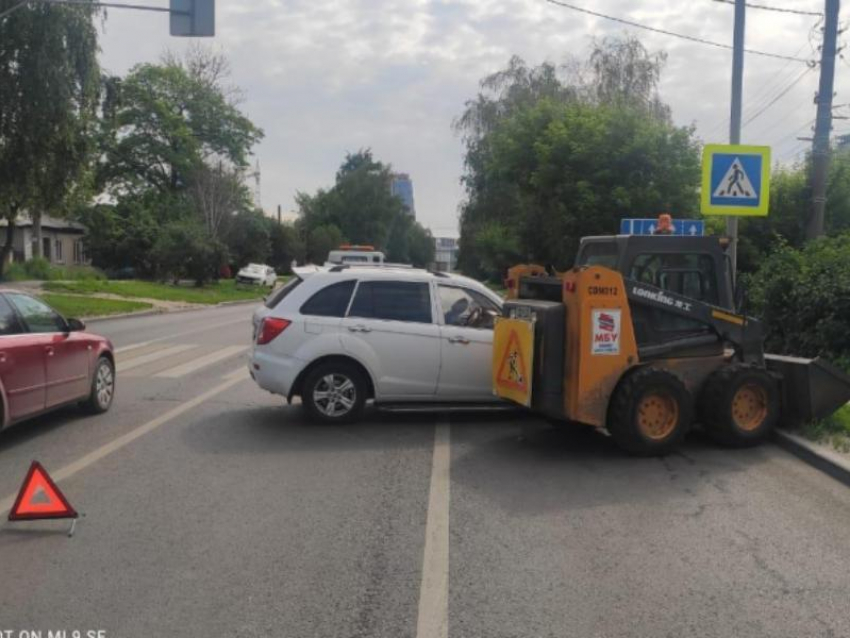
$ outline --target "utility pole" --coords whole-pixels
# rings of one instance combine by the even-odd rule
[[[742,113],[742,93],[743,73],[746,0],[735,0],[733,47],[733,60],[729,144],[740,144]],[[727,234],[731,241],[731,266],[733,282],[736,280],[737,266],[738,218],[734,216],[727,216],[726,225]]]
[[[819,87],[816,99],[817,107],[817,114],[813,141],[811,182],[812,192],[812,204],[806,230],[807,240],[815,239],[824,235],[824,213],[826,200],[827,178],[830,150],[830,136],[832,125],[832,107],[837,41],[840,0],[825,0],[824,38],[821,54]]]
[[[282,225],[282,211],[281,206],[282,205],[278,204],[277,209],[277,219],[278,225]]]

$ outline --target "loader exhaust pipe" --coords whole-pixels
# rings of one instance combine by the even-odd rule
[[[767,368],[781,377],[782,399],[781,421],[784,426],[793,426],[827,417],[850,401],[850,376],[821,358],[809,359],[781,355],[765,354],[765,361]]]

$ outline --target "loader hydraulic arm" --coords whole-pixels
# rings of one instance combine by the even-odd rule
[[[736,314],[724,309],[648,284],[624,277],[627,296],[631,303],[645,305],[708,325],[726,342],[732,345],[740,361],[764,365],[763,338],[760,321],[752,318]]]

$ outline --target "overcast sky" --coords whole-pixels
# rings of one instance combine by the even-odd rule
[[[377,158],[412,176],[418,220],[438,235],[457,235],[458,206],[461,201],[462,145],[450,126],[485,75],[504,67],[513,53],[533,64],[562,61],[569,55],[584,56],[593,37],[633,32],[652,50],[669,53],[661,88],[662,98],[671,105],[676,124],[695,124],[703,141],[725,142],[728,138],[731,52],[632,28],[549,4],[544,0],[217,0],[217,38],[206,40],[226,54],[232,64],[233,80],[244,92],[243,110],[267,135],[256,151],[262,171],[262,205],[270,214],[280,202],[285,212],[294,209],[294,193],[330,185],[345,153],[370,146]],[[744,128],[742,142],[772,145],[775,160],[787,162],[800,157],[807,145],[795,137],[808,135],[816,111],[812,99],[817,86],[817,70],[804,73],[806,65],[748,55],[745,62],[744,121],[797,80],[787,93]],[[731,44],[733,6],[711,0],[575,0],[570,3],[663,29]],[[188,41],[168,36],[168,18],[163,14],[111,9],[101,43],[105,69],[122,74],[138,62],[155,61],[166,48],[180,52]],[[818,18],[749,9],[747,19],[746,47],[808,59],[814,58],[821,33],[811,33]],[[850,66],[839,59],[836,78],[837,103],[850,102]],[[818,11],[824,4],[816,0],[764,0],[780,7]],[[850,129],[850,124],[838,120],[834,127],[839,133]],[[165,0],[149,0],[153,5],[166,6]]]

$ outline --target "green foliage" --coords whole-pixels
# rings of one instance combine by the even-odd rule
[[[99,10],[85,5],[69,7],[32,3],[17,9],[0,20],[0,94],[0,216],[13,224],[21,210],[49,211],[58,214],[63,213],[68,202],[74,199],[84,184],[83,177],[93,151],[91,131],[96,112],[100,75],[95,17]],[[6,234],[0,261],[0,275],[12,248],[12,231]],[[0,0],[0,12],[18,4],[12,0]]]
[[[587,71],[562,78],[550,64],[531,69],[514,57],[506,70],[483,79],[482,92],[455,124],[467,143],[465,184],[468,198],[462,209],[459,268],[470,274],[496,279],[519,258],[566,268],[572,264],[581,236],[613,233],[622,217],[640,217],[670,211],[684,217],[697,214],[697,186],[699,179],[699,150],[691,129],[672,126],[667,108],[659,101],[656,91],[664,56],[652,56],[634,39],[597,42],[586,66]]]
[[[433,239],[429,249],[425,244],[430,234],[407,213],[401,200],[390,193],[391,167],[374,159],[369,149],[347,155],[336,176],[335,186],[327,190],[321,189],[313,196],[300,192],[297,197],[300,218],[297,226],[307,239],[307,259],[314,263],[323,263],[327,257],[327,252],[345,241],[355,244],[372,245],[385,252],[389,261],[425,266],[433,260]]]
[[[739,269],[744,272],[755,272],[764,259],[779,245],[783,243],[796,248],[802,247],[806,241],[805,232],[806,221],[811,209],[811,194],[809,180],[811,168],[810,159],[791,167],[778,167],[774,169],[771,178],[770,211],[766,218],[742,218],[739,223],[740,235],[738,257]],[[850,147],[835,149],[829,166],[825,220],[825,232],[831,236],[850,230]]]
[[[59,266],[53,265],[43,258],[34,258],[26,262],[10,264],[4,274],[3,281],[26,281],[37,280],[41,281],[74,280],[105,279],[105,275],[97,269],[89,266]]]
[[[153,260],[161,277],[174,279],[185,278],[193,279],[199,286],[211,279],[218,277],[219,268],[227,261],[227,248],[209,235],[205,228],[193,220],[170,222],[164,227],[151,252]]]
[[[322,264],[326,261],[329,251],[337,248],[346,241],[338,227],[332,224],[325,224],[309,230],[306,255],[308,263]]]
[[[191,173],[209,158],[221,158],[238,167],[245,167],[251,147],[262,138],[263,133],[230,102],[218,83],[193,70],[191,63],[185,64],[172,58],[161,64],[142,64],[133,68],[127,77],[116,84],[117,90],[110,104],[109,118],[105,118],[104,155],[99,174],[99,182],[120,192],[134,192],[140,189],[155,188],[161,191],[178,191],[186,187]]]
[[[231,229],[227,236],[226,242],[231,262],[237,270],[250,263],[266,263],[269,259],[271,253],[270,228],[273,222],[260,211],[254,210],[240,211],[231,221]]]
[[[293,260],[300,264],[304,264],[306,257],[306,246],[295,227],[290,225],[271,222],[269,229],[271,248],[271,255],[268,263],[279,273],[290,273]]]
[[[850,372],[850,330],[847,322],[850,317],[850,233],[814,241],[799,250],[783,244],[764,260],[758,272],[748,278],[749,295],[755,313],[763,319],[766,332],[765,346],[768,351],[805,357],[822,356]]]
[[[141,311],[150,309],[153,305],[142,302],[56,294],[41,294],[42,299],[65,317],[71,317],[78,318],[103,316]]]
[[[126,297],[204,304],[215,304],[223,302],[260,299],[268,290],[258,286],[254,287],[236,286],[233,280],[213,282],[200,286],[177,285],[135,280],[114,281],[100,280],[88,280],[72,282],[50,282],[43,285],[44,289],[52,292],[69,293],[81,295],[104,293]]]

